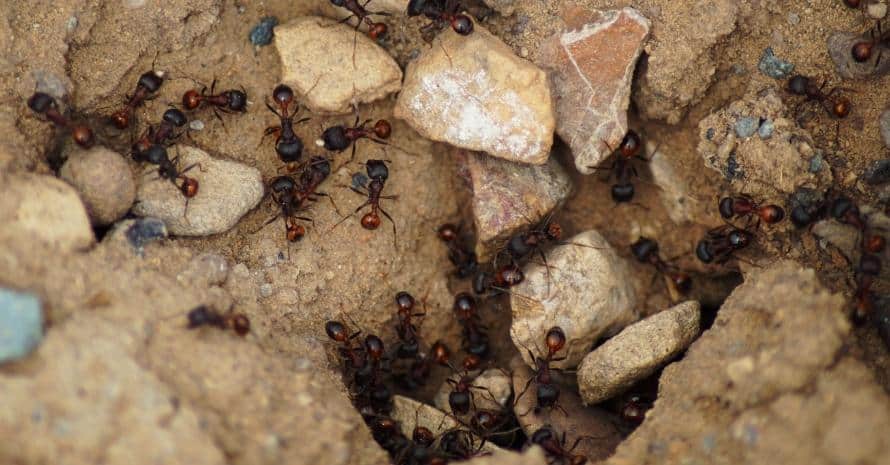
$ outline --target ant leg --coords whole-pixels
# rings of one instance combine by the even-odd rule
[[[382,208],[380,208],[381,213],[392,223],[394,242],[394,246],[397,250],[397,235],[396,226],[394,221],[390,215]],[[380,197],[383,198],[385,197]]]
[[[349,186],[350,189],[356,193],[364,197],[368,197],[368,193],[356,188],[353,186]]]
[[[340,214],[340,212],[336,204],[333,199],[329,194],[322,192],[315,192],[314,194],[319,196],[323,196],[327,198],[328,198],[338,215]]]
[[[348,22],[352,17],[356,17],[355,16],[354,14],[350,14],[350,15],[338,21],[338,24],[342,24]]]
[[[356,147],[357,145],[355,141],[354,141],[351,143],[352,147],[351,156],[349,162],[346,163],[351,163],[354,161],[356,152]]]
[[[331,227],[329,231],[331,231],[337,227],[342,223],[353,216],[359,211],[363,208],[371,204],[370,201],[366,201],[358,207],[349,215],[343,218]]]

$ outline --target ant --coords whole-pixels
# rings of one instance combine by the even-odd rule
[[[385,139],[389,138],[392,130],[391,125],[387,120],[383,119],[378,120],[371,129],[364,127],[372,121],[367,119],[359,124],[359,117],[357,114],[352,127],[347,127],[343,125],[337,125],[325,129],[322,135],[322,139],[323,147],[327,150],[337,152],[341,152],[352,145],[352,154],[349,162],[354,161],[356,150],[356,146],[355,142],[359,139],[366,138],[371,141],[379,144],[386,145]]]
[[[484,390],[494,397],[490,390],[486,387],[473,385],[472,382],[476,376],[470,376],[469,369],[465,368],[463,374],[457,373],[457,380],[447,377],[446,382],[452,386],[453,390],[449,393],[448,400],[449,406],[454,413],[458,415],[464,415],[469,413],[471,405],[476,409],[473,390]],[[475,359],[471,358],[470,366],[477,364]]]
[[[200,164],[195,163],[182,170],[178,169],[178,156],[170,160],[166,155],[166,151],[164,151],[164,155],[158,164],[158,174],[160,178],[169,180],[181,193],[186,199],[184,215],[186,216],[189,200],[197,195],[199,187],[199,183],[197,179],[184,175],[189,171],[196,167],[200,168]],[[182,184],[177,184],[176,180],[181,180]],[[160,147],[158,144],[152,147]]]
[[[560,392],[553,379],[551,371],[562,371],[550,366],[551,362],[565,361],[565,357],[554,357],[565,346],[566,338],[564,331],[559,327],[551,327],[545,335],[545,341],[548,351],[546,357],[535,356],[530,349],[526,348],[531,359],[535,362],[534,376],[530,377],[523,390],[517,397],[516,403],[528,389],[533,381],[536,383],[536,404],[534,408],[535,414],[544,408],[558,408],[564,415],[568,415],[564,408],[558,404],[558,400]]]
[[[869,61],[872,57],[875,46],[879,47],[877,58],[875,64],[875,69],[879,66],[883,54],[883,50],[882,46],[890,41],[890,31],[884,32],[881,28],[881,24],[879,21],[875,28],[869,31],[870,39],[856,42],[851,49],[851,55],[854,60],[859,63],[863,63]]]
[[[293,119],[294,115],[290,114],[290,106],[293,102],[294,94],[292,89],[284,84],[280,84],[273,89],[272,98],[279,108],[277,111],[267,100],[266,105],[269,110],[279,117],[280,121],[279,126],[270,126],[264,132],[263,140],[267,136],[272,134],[276,136],[275,148],[280,160],[286,163],[293,163],[300,160],[304,146],[302,141],[294,131],[293,126],[310,120],[312,118],[304,118],[294,122]]]
[[[745,217],[750,220],[755,214],[758,217],[757,222],[759,226],[760,221],[771,225],[780,222],[784,219],[785,215],[784,209],[777,205],[772,204],[766,205],[759,204],[747,195],[743,194],[733,197],[727,196],[719,200],[718,205],[719,211],[722,217],[727,220]]]
[[[368,35],[373,41],[386,35],[388,29],[385,23],[379,22],[373,22],[369,15],[389,16],[389,13],[380,11],[374,12],[370,12],[365,8],[371,0],[367,0],[364,5],[360,4],[358,0],[330,0],[333,5],[347,9],[351,14],[339,22],[344,23],[348,21],[355,16],[358,20],[355,29],[359,28],[363,21],[368,25]]]
[[[397,313],[398,321],[396,325],[396,330],[400,343],[397,353],[399,358],[411,359],[416,357],[419,351],[418,332],[418,328],[412,322],[412,318],[417,317],[424,317],[426,313],[420,312],[414,313],[414,308],[416,303],[414,297],[405,291],[401,291],[395,295],[395,302],[398,308]]]
[[[787,90],[792,94],[805,97],[805,99],[801,104],[808,102],[818,102],[830,115],[836,119],[842,119],[848,116],[852,109],[852,103],[847,97],[835,95],[839,92],[846,89],[836,87],[832,89],[827,93],[823,92],[826,82],[819,86],[816,85],[813,79],[802,75],[795,75],[787,82]]]
[[[851,199],[841,196],[834,199],[831,203],[829,210],[832,217],[844,224],[850,225],[861,231],[865,231],[867,225],[866,220],[861,214],[857,205]]]
[[[438,228],[437,235],[440,240],[445,243],[448,248],[448,257],[452,264],[456,267],[455,274],[459,279],[465,279],[471,277],[477,272],[478,266],[477,256],[472,250],[468,250],[460,234],[460,228],[447,222]]]
[[[211,85],[209,95],[207,92],[207,86],[203,87],[200,93],[195,89],[191,89],[185,92],[182,98],[182,104],[188,110],[193,110],[197,109],[203,105],[209,105],[213,106],[214,114],[222,122],[219,111],[230,113],[235,112],[246,113],[247,99],[246,91],[242,90],[228,90],[224,91],[219,94],[214,94],[216,79],[214,79]]]
[[[216,311],[211,309],[204,305],[200,305],[188,312],[187,317],[188,320],[187,329],[195,329],[204,326],[210,326],[225,330],[231,329],[238,335],[244,337],[250,330],[250,321],[244,314],[238,313],[223,315]]]
[[[467,14],[461,13],[462,7],[459,0],[410,0],[407,9],[407,15],[410,17],[423,15],[432,21],[420,29],[425,41],[430,42],[433,35],[444,28],[448,24],[457,34],[465,36],[471,34],[475,28],[472,20]]]
[[[272,179],[269,186],[269,190],[274,203],[279,207],[279,213],[268,220],[262,225],[265,226],[276,220],[280,217],[284,217],[285,221],[285,229],[288,242],[296,242],[303,238],[306,232],[305,228],[295,221],[300,220],[312,222],[311,218],[296,215],[300,209],[300,205],[297,199],[299,188],[298,183],[290,176],[280,176]]]
[[[381,222],[379,213],[382,213],[392,224],[393,229],[394,245],[397,245],[397,234],[395,222],[389,214],[381,207],[379,203],[381,199],[395,200],[399,197],[396,195],[385,196],[381,195],[388,177],[389,172],[384,160],[369,159],[366,163],[366,172],[371,181],[366,188],[366,192],[354,186],[349,186],[350,189],[360,195],[367,196],[367,200],[355,209],[353,213],[345,217],[335,224],[331,229],[335,228],[344,221],[367,206],[371,206],[371,211],[364,215],[361,219],[361,224],[363,228],[370,230],[374,230],[378,228]]]
[[[642,396],[633,394],[622,404],[620,413],[623,420],[629,423],[637,425],[641,424],[644,420],[647,411],[652,408],[652,402],[643,398]]]
[[[637,159],[648,162],[657,154],[657,150],[652,156],[646,158],[640,154],[642,143],[641,137],[633,130],[628,130],[617,149],[613,149],[608,143],[604,142],[614,158],[612,164],[607,168],[591,165],[586,168],[593,170],[610,170],[610,177],[614,176],[616,183],[611,186],[611,197],[616,204],[630,202],[635,194],[635,188],[631,181],[631,177],[640,177],[632,160]]]
[[[508,289],[521,283],[524,279],[524,274],[519,266],[515,263],[511,263],[498,268],[492,273],[484,271],[479,271],[475,276],[473,282],[473,291],[478,295],[482,295],[490,291],[509,293]]]
[[[658,243],[654,240],[645,237],[641,237],[631,245],[631,250],[635,258],[641,263],[653,265],[657,271],[667,276],[677,291],[682,294],[686,294],[691,290],[692,284],[692,278],[687,273],[677,270],[660,257]]]
[[[468,293],[463,292],[456,295],[453,306],[453,310],[462,328],[462,333],[463,337],[462,344],[463,348],[472,356],[483,358],[488,356],[490,350],[489,339],[484,326],[480,324],[476,300]]]
[[[746,247],[753,241],[753,235],[746,230],[737,228],[731,225],[725,225],[709,230],[704,238],[698,242],[696,249],[696,255],[700,261],[707,264],[713,262],[719,264],[723,263],[730,259],[733,253]]]
[[[74,124],[59,111],[58,104],[54,98],[48,94],[41,92],[35,92],[27,101],[28,107],[33,111],[44,116],[58,127],[65,128],[70,128],[72,137],[75,143],[84,148],[89,148],[94,144],[95,140],[93,132],[88,126]]]
[[[132,156],[137,161],[148,161],[154,164],[159,164],[159,161],[150,161],[147,153],[153,145],[167,145],[179,135],[174,132],[176,128],[181,128],[185,126],[188,121],[184,113],[176,108],[170,108],[164,112],[161,122],[155,127],[150,126],[140,138],[134,143]],[[159,151],[154,153],[159,156]],[[159,160],[155,156],[153,160]]]
[[[127,96],[124,107],[111,115],[111,122],[119,129],[125,129],[129,127],[131,118],[135,109],[144,104],[145,101],[152,99],[154,94],[159,90],[164,80],[164,73],[159,71],[152,70],[142,74],[138,79],[136,88],[132,96]]]
[[[588,460],[585,456],[578,454],[571,454],[582,439],[594,439],[589,436],[579,436],[570,448],[566,449],[566,436],[564,431],[560,437],[550,425],[544,425],[534,432],[530,440],[532,444],[537,444],[545,451],[546,455],[553,459],[551,463],[556,463],[574,465],[582,465],[586,464]]]
[[[353,346],[353,341],[361,334],[361,330],[350,334],[350,333],[344,324],[338,321],[329,321],[325,323],[325,331],[329,338],[340,345],[337,349],[341,359],[344,363],[348,361],[352,369],[357,369],[365,364],[365,354],[360,346]]]

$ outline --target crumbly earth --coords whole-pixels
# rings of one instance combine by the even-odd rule
[[[230,230],[214,236],[170,239],[145,245],[144,257],[136,254],[120,230],[96,230],[98,246],[54,230],[69,247],[42,247],[0,225],[0,286],[30,291],[43,300],[47,330],[42,346],[25,361],[0,366],[2,401],[0,463],[57,463],[62,453],[69,463],[134,463],[133,456],[151,463],[384,463],[387,459],[349,403],[322,326],[334,317],[393,341],[393,294],[404,289],[427,301],[421,334],[459,348],[459,329],[450,312],[453,292],[468,286],[447,277],[450,266],[434,230],[445,221],[469,223],[468,193],[457,178],[450,148],[425,140],[392,115],[392,98],[361,107],[361,118],[389,118],[394,127],[390,146],[359,141],[356,160],[389,159],[390,176],[384,193],[400,196],[383,204],[396,222],[396,235],[385,218],[377,231],[362,230],[357,215],[333,227],[364,200],[346,188],[364,167],[338,154],[330,180],[323,184],[340,213],[323,197],[311,210],[314,223],[301,243],[287,245],[282,220],[263,225],[275,213],[267,199]],[[853,113],[837,122],[816,107],[806,125],[834,171],[835,187],[861,202],[881,205],[882,188],[858,181],[858,175],[888,152],[880,137],[878,118],[890,99],[886,78],[842,82],[826,50],[826,38],[835,31],[866,31],[862,13],[846,9],[841,1],[773,2],[742,0],[722,9],[724,1],[660,0],[587,0],[575,2],[586,8],[635,7],[652,22],[651,37],[637,71],[629,120],[664,165],[658,169],[671,183],[659,188],[643,163],[634,204],[614,205],[600,176],[575,173],[567,147],[557,142],[553,154],[571,173],[576,190],[557,217],[567,237],[596,228],[628,262],[643,316],[670,307],[670,297],[651,267],[634,262],[627,248],[640,234],[658,239],[664,257],[683,255],[675,264],[694,272],[694,295],[711,316],[739,278],[731,267],[702,267],[690,253],[705,230],[721,224],[715,202],[728,184],[697,153],[700,120],[759,90],[785,84],[760,73],[756,65],[767,45],[800,72],[852,90]],[[274,46],[255,48],[248,40],[249,31],[263,16],[276,16],[281,24],[307,14],[334,17],[334,7],[324,0],[269,1],[170,0],[161,9],[146,1],[67,0],[47,3],[0,1],[0,173],[6,178],[53,174],[67,140],[32,114],[24,103],[35,88],[64,98],[76,117],[94,124],[100,142],[126,155],[133,138],[188,89],[217,80],[217,89],[244,87],[251,103],[245,115],[198,113],[203,126],[181,142],[258,169],[268,181],[282,168],[263,129],[278,122],[262,103],[282,77]],[[669,448],[652,463],[689,463],[720,455],[735,463],[764,463],[780,455],[787,465],[811,463],[810,452],[822,449],[831,463],[869,463],[887,459],[886,420],[861,418],[886,405],[890,384],[890,355],[874,328],[864,327],[831,335],[842,356],[819,358],[791,376],[776,365],[747,374],[768,404],[700,397],[704,410],[678,421],[679,402],[713,370],[726,368],[693,347],[687,365],[666,369],[660,391],[673,394],[648,414],[646,422],[618,448],[612,463],[637,463],[682,425],[685,447]],[[842,314],[849,305],[851,266],[834,247],[820,243],[808,232],[784,229],[777,246],[755,248],[744,257],[764,265],[783,256],[815,269],[815,278],[840,296],[815,300],[811,305]],[[568,1],[515,0],[509,17],[474,7],[484,25],[522,57],[536,58],[540,43],[559,29]],[[140,74],[153,68],[167,73],[160,95],[137,111],[136,130],[114,131],[101,121],[132,91]],[[185,330],[185,312],[202,303],[247,314],[252,332],[244,338],[213,329]],[[417,30],[425,20],[393,16],[382,44],[402,67],[428,47]],[[493,359],[503,368],[516,353],[508,337],[510,309],[503,298],[489,300],[480,312],[491,333]],[[705,331],[702,343],[732,351],[731,341],[763,332],[780,340],[788,333],[748,322]],[[325,126],[352,122],[353,117],[310,116],[314,119],[296,128],[310,154],[322,151],[313,144]],[[827,330],[817,326],[783,342],[818,346]],[[429,402],[446,373],[440,369],[416,398]],[[202,270],[205,254],[223,257],[228,272]],[[714,24],[717,31],[696,32],[700,23]],[[708,437],[706,427],[727,427]],[[707,371],[683,377],[689,367]],[[890,290],[882,279],[874,290]],[[772,287],[756,288],[768,297]],[[694,73],[676,75],[690,65]]]

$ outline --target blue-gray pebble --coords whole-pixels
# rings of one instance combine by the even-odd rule
[[[758,127],[758,120],[755,118],[749,116],[745,116],[738,119],[735,125],[735,131],[738,136],[742,138],[750,137],[757,131]]]
[[[764,51],[762,56],[758,64],[758,69],[764,74],[775,79],[783,79],[789,77],[793,72],[794,68],[793,64],[777,57],[774,53],[771,47],[767,47]]]
[[[0,363],[17,360],[25,357],[39,345],[43,337],[41,304],[38,298],[31,294],[0,288]]]
[[[278,25],[278,21],[277,17],[271,16],[262,18],[258,24],[252,29],[249,35],[249,38],[252,44],[256,46],[264,46],[270,44],[273,37],[273,28]]]
[[[766,139],[770,138],[774,130],[774,122],[770,119],[766,119],[760,126],[758,130],[758,134],[761,139]]]
[[[125,232],[125,236],[137,254],[142,257],[144,245],[149,242],[161,239],[167,237],[167,230],[163,221],[159,219],[150,217],[137,219]]]

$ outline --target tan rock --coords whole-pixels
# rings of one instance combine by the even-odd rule
[[[104,147],[98,146],[88,150],[77,150],[70,154],[68,159],[60,171],[60,177],[77,189],[93,223],[99,225],[108,225],[121,218],[132,207],[136,194],[136,186],[130,166],[121,155]]]

